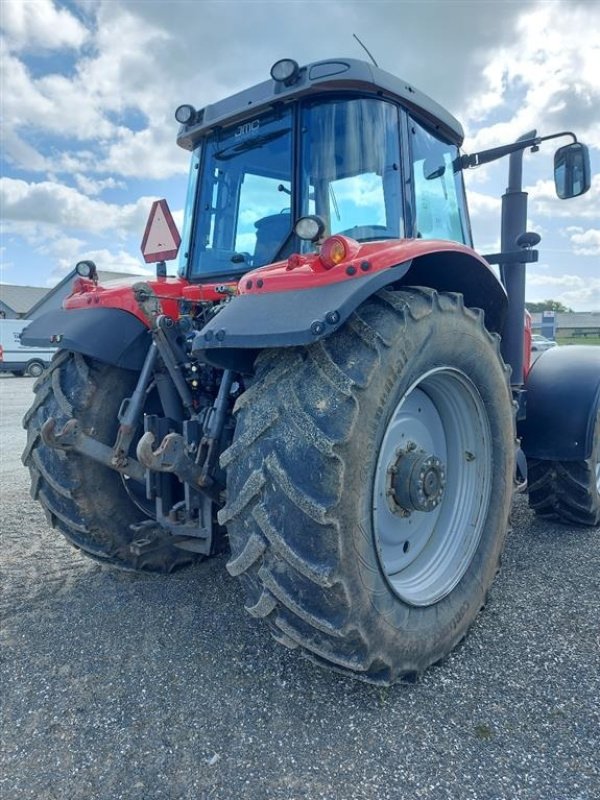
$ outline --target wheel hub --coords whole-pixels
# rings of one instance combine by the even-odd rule
[[[431,512],[439,505],[443,497],[446,481],[445,468],[440,459],[434,455],[412,449],[400,451],[396,460],[388,469],[390,480],[389,498],[392,510],[402,516],[413,511]]]

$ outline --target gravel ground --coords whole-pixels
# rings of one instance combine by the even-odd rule
[[[503,568],[487,607],[465,642],[443,665],[430,670],[419,683],[382,690],[323,671],[276,644],[263,627],[243,612],[241,592],[220,557],[169,577],[125,574],[96,565],[76,552],[49,529],[40,507],[28,498],[29,478],[19,459],[25,438],[19,422],[31,399],[32,379],[0,379],[1,434],[2,584],[2,800],[89,799],[286,798],[481,800],[593,800],[600,796],[599,556],[598,531],[570,529],[535,520],[522,497],[517,500]]]

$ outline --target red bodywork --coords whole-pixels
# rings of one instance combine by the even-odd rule
[[[378,241],[361,244],[347,237],[336,235],[329,240],[336,238],[346,247],[347,258],[332,266],[323,262],[318,254],[294,254],[286,260],[248,272],[237,282],[190,283],[184,278],[161,278],[146,280],[142,277],[134,277],[127,283],[119,282],[97,285],[87,278],[75,278],[72,294],[63,302],[66,309],[93,307],[117,308],[129,312],[148,325],[147,319],[134,296],[133,285],[147,283],[160,301],[163,313],[175,319],[179,317],[179,301],[191,303],[222,301],[227,293],[245,294],[275,293],[314,288],[349,280],[359,280],[363,277],[432,253],[459,252],[480,261],[484,268],[489,269],[487,262],[471,249],[464,245],[449,241],[412,239]],[[224,286],[226,290],[216,291]]]
[[[300,255],[294,254],[286,261],[257,269],[244,275],[238,285],[239,294],[251,294],[290,291],[313,288],[347,280],[358,280],[365,275],[381,271],[431,253],[456,252],[462,253],[478,260],[485,268],[489,269],[487,262],[467,246],[454,242],[439,240],[408,239],[379,241],[361,244],[340,234],[332,237],[346,243],[350,256],[336,265],[329,267],[324,264],[318,254]]]
[[[148,322],[146,315],[142,312],[134,295],[133,287],[142,283],[149,285],[159,300],[164,314],[176,319],[180,316],[179,302],[184,301],[192,303],[223,301],[224,294],[216,291],[217,286],[223,286],[223,283],[191,284],[185,279],[171,277],[146,280],[142,276],[133,278],[125,284],[122,280],[102,285],[97,285],[87,278],[76,278],[73,283],[72,294],[65,299],[63,305],[64,309],[78,309],[92,307],[117,308],[131,313],[147,326]],[[236,282],[224,284],[235,291]]]
[[[532,318],[530,313],[526,309],[525,314],[524,348],[523,359],[523,365],[524,377],[526,378],[531,368],[531,357],[532,335]]]

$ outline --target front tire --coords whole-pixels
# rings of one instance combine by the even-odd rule
[[[570,525],[574,524],[589,527],[600,526],[600,409],[597,409],[591,456],[588,460],[559,462],[536,460],[532,459],[528,461],[529,504],[536,514],[542,517],[556,520]]]
[[[219,520],[229,528],[232,556],[227,569],[245,583],[248,613],[266,620],[275,638],[323,665],[372,682],[386,684],[401,678],[411,679],[447,655],[464,636],[483,605],[500,563],[513,488],[515,439],[512,401],[497,341],[484,329],[482,313],[464,308],[461,296],[408,288],[400,292],[383,292],[364,303],[340,332],[310,347],[264,353],[258,361],[255,384],[238,400],[235,440],[220,462],[228,471],[228,502]]]
[[[84,456],[51,448],[43,443],[40,430],[46,420],[53,416],[58,430],[71,419],[77,419],[83,431],[108,445],[114,444],[118,426],[117,415],[122,399],[131,395],[138,374],[88,359],[77,353],[62,351],[55,355],[49,367],[34,385],[35,401],[22,422],[27,432],[27,444],[21,460],[29,467],[32,483],[31,496],[40,502],[52,527],[58,529],[70,543],[92,558],[124,569],[168,572],[193,560],[192,555],[167,543],[154,549],[137,555],[130,547],[132,541],[140,536],[131,527],[148,519],[130,497],[120,474]]]

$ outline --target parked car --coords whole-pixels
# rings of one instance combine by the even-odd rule
[[[21,343],[21,332],[30,324],[31,320],[21,319],[14,319],[8,320],[0,319],[0,372],[11,372],[17,376],[23,376],[38,377],[49,364],[57,348],[30,347]]]
[[[533,334],[532,339],[531,348],[532,352],[541,352],[557,346],[556,342],[543,336],[538,334]]]

